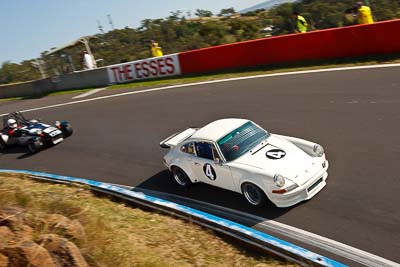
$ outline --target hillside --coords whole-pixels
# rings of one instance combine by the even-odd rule
[[[239,13],[245,13],[261,9],[263,9],[267,10],[284,3],[290,3],[298,1],[299,0],[269,0],[253,6],[239,11]]]
[[[271,0],[259,4],[254,8],[285,2],[266,11],[260,10],[248,12],[242,16],[224,16],[196,19],[189,19],[180,11],[171,12],[169,17],[156,19],[146,19],[141,22],[141,26],[135,29],[127,27],[102,34],[96,34],[90,41],[91,48],[96,59],[101,59],[101,66],[136,60],[150,57],[150,40],[156,40],[162,48],[165,54],[174,53],[201,48],[236,42],[261,38],[271,35],[280,35],[293,33],[295,29],[295,22],[292,16],[293,11],[298,11],[305,17],[309,25],[308,31],[348,26],[357,23],[352,16],[345,13],[347,9],[354,7],[355,0],[332,0],[328,2],[324,0],[307,0],[297,1]],[[46,62],[46,75],[52,76],[70,72],[72,70],[82,70],[80,54],[84,48],[81,44],[73,48],[66,49],[57,55],[47,56],[43,55],[42,59]],[[31,80],[40,78],[40,73],[33,65],[33,59],[24,61],[19,64],[4,61],[0,69],[0,84],[4,84]],[[391,19],[400,18],[400,1],[370,0],[372,11],[376,21],[382,21]],[[272,29],[272,31],[262,32],[264,28]]]

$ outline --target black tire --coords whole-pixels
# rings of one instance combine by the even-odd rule
[[[69,125],[66,125],[66,126],[62,128],[62,130],[64,138],[66,138],[72,135],[73,133],[73,129],[72,129],[71,125],[67,124]]]
[[[7,146],[1,136],[0,137],[0,150],[3,150],[7,148]]]
[[[263,191],[257,186],[251,183],[245,182],[247,183],[243,183],[241,187],[242,193],[244,197],[249,204],[254,207],[260,207],[264,206],[267,202],[267,197]]]
[[[37,153],[42,150],[43,146],[43,145],[42,141],[38,140],[34,140],[36,141],[31,142],[28,144],[28,148],[29,152],[33,154],[36,153]]]
[[[173,177],[177,184],[185,188],[189,188],[192,183],[190,179],[187,175],[181,168],[174,166],[173,168],[172,166],[172,171]]]

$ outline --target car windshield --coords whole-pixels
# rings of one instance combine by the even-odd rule
[[[227,161],[232,161],[244,154],[253,148],[262,141],[270,136],[270,134],[261,128],[257,126],[251,122],[248,122],[231,132],[222,138],[217,142],[219,147]]]

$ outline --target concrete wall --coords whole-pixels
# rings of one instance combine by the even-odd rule
[[[29,82],[6,85],[0,85],[0,98],[28,97],[29,96],[39,96],[47,93],[72,89],[108,86],[109,82],[108,79],[107,68],[100,68],[95,70],[74,72],[70,74],[61,75],[57,77],[38,80]]]
[[[54,91],[59,91],[69,89],[75,89],[84,88],[97,87],[108,86],[109,82],[107,71],[107,68],[98,68],[98,69],[87,71],[81,71],[65,75],[60,76],[58,81],[53,82],[53,86],[51,90]]]
[[[50,90],[52,87],[52,85],[49,79],[41,79],[43,80],[38,80],[29,82],[12,84],[6,85],[1,85],[0,88],[0,98],[5,98],[22,97],[26,96],[39,95]]]

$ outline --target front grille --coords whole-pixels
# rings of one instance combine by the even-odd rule
[[[320,184],[323,180],[322,176],[321,178],[320,178],[313,184],[307,189],[307,192],[310,192],[311,191]]]

